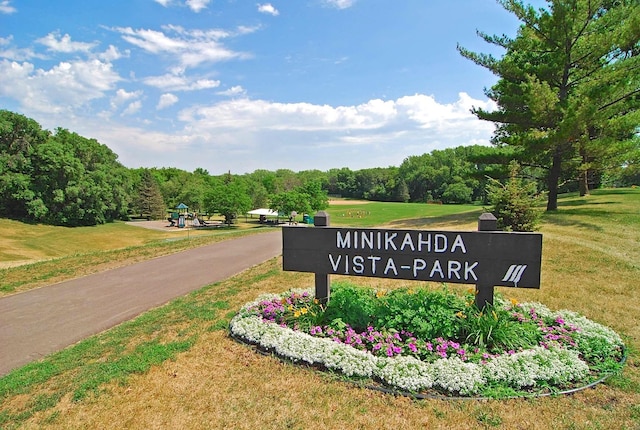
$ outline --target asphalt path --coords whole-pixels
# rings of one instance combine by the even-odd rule
[[[123,267],[8,296],[0,299],[0,377],[17,368],[64,348],[92,335],[103,331],[132,318],[151,308],[159,306],[202,287],[228,278],[246,269],[280,255],[282,251],[282,232],[278,229],[267,233],[256,234],[213,244]]]

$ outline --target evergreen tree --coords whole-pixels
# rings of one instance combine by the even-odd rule
[[[520,167],[517,162],[511,162],[509,166],[510,170],[510,176],[504,185],[499,180],[491,179],[487,186],[487,192],[489,203],[493,206],[490,210],[497,219],[498,228],[509,231],[518,231],[523,232],[530,231],[534,231],[540,219],[540,212],[536,209],[536,205],[539,200],[535,184],[524,180],[518,177],[520,171]]]
[[[486,94],[498,104],[498,110],[490,111],[475,108],[473,112],[481,119],[498,123],[493,143],[518,147],[518,156],[524,165],[543,167],[548,191],[547,210],[556,210],[559,185],[562,180],[576,180],[580,174],[605,165],[605,157],[619,152],[614,143],[632,139],[640,122],[638,107],[640,103],[640,41],[640,3],[636,0],[547,0],[548,7],[537,10],[516,0],[500,0],[501,5],[523,22],[515,38],[478,33],[487,42],[506,49],[505,55],[500,59],[458,48],[462,55],[496,74],[500,79]]]
[[[159,185],[149,169],[143,169],[133,205],[135,213],[142,217],[147,216],[153,219],[161,219],[165,217],[167,207],[164,201]]]

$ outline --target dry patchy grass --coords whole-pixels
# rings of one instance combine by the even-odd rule
[[[182,339],[192,339],[191,347],[148,370],[106,383],[79,400],[73,400],[73,391],[85,363],[3,399],[0,414],[24,412],[38,398],[51,404],[21,422],[23,428],[44,429],[115,428],[150,429],[160,428],[295,429],[319,428],[334,429],[354,428],[363,429],[398,428],[464,429],[483,428],[510,429],[640,429],[640,373],[638,355],[640,336],[637,318],[640,313],[640,289],[637,282],[640,272],[639,228],[640,199],[617,205],[619,217],[582,212],[564,219],[565,206],[558,213],[545,216],[543,254],[542,285],[541,290],[498,288],[502,294],[524,301],[540,301],[553,309],[568,308],[616,329],[630,346],[631,352],[623,374],[595,387],[569,396],[493,401],[475,401],[416,400],[380,393],[343,381],[340,377],[285,363],[272,357],[262,355],[230,339],[222,327],[241,305],[266,292],[281,292],[290,288],[313,287],[313,275],[281,271],[281,258],[272,260],[148,314],[149,324],[132,325],[130,339],[121,348],[121,355],[144,342],[168,343]],[[353,278],[358,283],[392,288],[407,283],[383,279]],[[594,210],[605,197],[596,195],[579,204],[581,209]],[[473,227],[472,220],[466,218],[450,227]],[[446,224],[429,223],[428,228],[448,228]],[[90,361],[114,359],[107,353]],[[105,333],[102,342],[108,343],[109,333]]]
[[[130,377],[126,383],[111,383],[103,387],[98,394],[79,402],[73,402],[67,394],[55,408],[36,414],[23,428],[163,428],[304,429],[317,427],[331,429],[356,428],[362,429],[401,428],[467,429],[476,428],[532,429],[565,428],[585,429],[600,428],[637,428],[637,406],[640,396],[636,391],[605,384],[570,396],[500,401],[473,401],[415,400],[385,394],[342,381],[339,377],[285,363],[272,357],[262,355],[230,339],[224,330],[211,330],[199,326],[197,340],[191,349],[143,374]],[[199,294],[195,303],[215,302],[226,296],[232,311],[261,292],[279,292],[291,286],[311,286],[313,281],[310,275],[285,273],[274,276],[264,276],[278,271],[282,260],[276,259],[251,270],[236,279],[221,283]],[[638,381],[638,369],[626,369],[626,377]],[[397,283],[387,280],[372,280],[380,286],[392,287]],[[174,329],[170,337],[186,329],[183,325]]]

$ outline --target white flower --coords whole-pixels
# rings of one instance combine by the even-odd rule
[[[243,306],[240,311],[230,322],[230,332],[237,337],[260,346],[290,360],[322,365],[350,377],[377,378],[389,386],[411,392],[418,392],[432,388],[442,389],[447,392],[468,395],[478,394],[486,384],[503,384],[517,389],[545,384],[563,384],[584,379],[589,373],[589,366],[579,357],[579,351],[557,347],[548,349],[538,346],[516,353],[505,353],[482,363],[465,362],[457,357],[441,358],[429,364],[411,356],[379,357],[328,338],[315,337],[265,320],[249,310],[264,301],[279,300],[285,295],[266,294]],[[574,312],[565,310],[554,313],[541,303],[525,303],[521,306],[528,311],[532,309],[541,318],[561,318],[567,323],[580,328],[578,335],[588,338],[596,337],[607,341],[614,347],[623,347],[622,341],[617,333]],[[297,293],[313,293],[307,290],[293,290],[285,294]],[[503,300],[499,306],[508,306]]]
[[[380,358],[375,373],[376,376],[390,385],[412,392],[418,392],[432,387],[433,383],[430,366],[418,359],[410,356],[399,356],[391,358]]]

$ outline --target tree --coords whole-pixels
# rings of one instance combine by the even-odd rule
[[[206,170],[199,168],[192,173],[176,168],[163,168],[159,169],[150,169],[160,187],[163,198],[167,205],[175,208],[178,204],[183,203],[197,211],[204,207],[204,197],[206,192],[210,185],[210,177]]]
[[[318,211],[328,207],[328,196],[326,191],[322,189],[320,182],[317,180],[309,180],[308,182],[291,190],[273,194],[270,198],[270,208],[284,214],[291,214],[292,212],[301,213],[310,213],[313,211]]]
[[[21,115],[0,110],[0,215],[21,220],[68,226],[94,225],[125,217],[131,189],[129,171],[117,161],[117,155],[93,139],[88,139],[64,129],[57,129],[54,134],[42,130],[38,123]]]
[[[442,202],[449,204],[458,204],[471,203],[473,190],[466,185],[459,176],[454,182],[447,184],[443,193],[442,194]]]
[[[160,219],[165,217],[167,207],[162,196],[158,183],[149,169],[143,169],[140,181],[137,187],[137,194],[134,198],[133,203],[133,210],[142,217],[146,215],[151,217],[153,219]]]
[[[238,214],[242,214],[248,212],[251,208],[251,199],[243,183],[236,178],[226,182],[222,181],[212,187],[205,196],[205,210],[210,213],[218,212],[224,216],[226,224],[231,224]]]
[[[526,181],[518,177],[520,168],[517,162],[511,162],[509,166],[510,170],[510,176],[504,185],[498,180],[492,179],[487,186],[488,201],[492,206],[491,211],[497,219],[498,228],[509,231],[534,231],[540,218],[540,213],[535,207],[538,200],[538,196],[536,187],[534,183]]]
[[[309,207],[311,211],[319,211],[325,209],[329,206],[328,196],[326,191],[322,189],[322,186],[319,180],[309,180],[302,187],[298,187],[300,192],[306,194],[308,197]],[[300,212],[310,212],[307,210],[303,210]]]
[[[4,110],[0,110],[0,216],[18,219],[25,219],[32,213],[38,218],[45,209],[37,199],[32,187],[32,156],[34,148],[48,140],[50,133],[42,129],[36,121],[19,114]]]
[[[558,191],[561,180],[575,180],[590,169],[604,166],[605,154],[612,154],[613,143],[632,139],[640,122],[637,111],[640,100],[640,79],[638,55],[640,51],[640,4],[635,0],[547,0],[548,8],[535,9],[515,0],[499,0],[500,4],[522,22],[515,38],[478,33],[488,43],[504,48],[507,53],[499,60],[490,55],[474,53],[459,46],[458,50],[463,56],[488,69],[500,78],[486,94],[499,105],[495,112],[474,107],[473,112],[478,118],[496,123],[498,127],[493,138],[494,144],[518,147],[517,157],[525,165],[545,168],[545,180],[548,193],[547,210],[557,210]]]
[[[31,215],[35,221],[58,225],[73,226],[83,226],[101,224],[126,217],[131,191],[130,175],[127,169],[117,161],[117,155],[94,139],[88,139],[65,129],[58,128],[55,133],[45,142],[37,146],[32,155],[32,188],[36,196],[46,210],[37,217],[32,209]]]
[[[478,167],[476,163],[471,160],[471,155],[480,151],[479,146],[450,148],[443,150],[435,150],[428,154],[406,157],[399,169],[399,176],[406,184],[412,202],[425,202],[434,200],[455,203],[467,202],[480,197],[482,193],[480,182],[477,177]]]
[[[310,213],[312,209],[311,207],[309,195],[296,189],[297,190],[285,191],[271,196],[270,201],[270,208],[280,213],[288,215],[293,212],[300,213]]]

